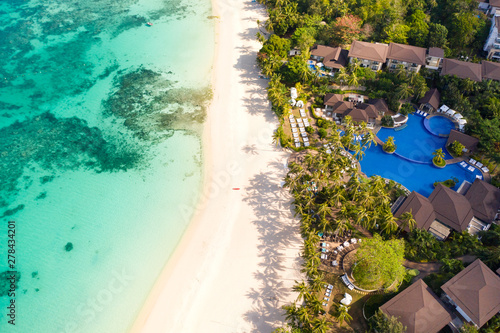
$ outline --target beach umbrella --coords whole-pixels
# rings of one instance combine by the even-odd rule
[[[319,62],[316,64],[316,66],[321,67],[325,66],[322,64],[324,63]]]

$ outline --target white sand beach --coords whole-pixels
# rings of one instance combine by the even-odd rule
[[[280,150],[272,142],[272,133],[279,123],[266,98],[266,80],[257,78],[259,71],[255,61],[260,45],[256,40],[257,20],[265,21],[265,8],[252,1],[216,0],[214,15],[218,16],[217,41],[214,74],[214,96],[205,130],[204,138],[206,171],[204,195],[197,214],[159,279],[131,331],[148,333],[173,332],[269,332],[283,319],[281,307],[296,298],[291,290],[294,280],[301,280],[299,255],[302,242],[299,234],[298,221],[293,218],[290,196],[279,186],[286,172],[284,165],[289,154]]]

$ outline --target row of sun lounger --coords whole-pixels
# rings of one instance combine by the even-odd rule
[[[304,144],[305,147],[311,146],[310,145],[306,130],[304,129],[309,126],[310,126],[309,120],[306,118],[297,118],[297,119],[292,115],[290,115],[289,118],[290,123],[292,132],[292,136],[294,137],[294,141],[295,145],[297,148],[301,146],[300,137],[302,137]],[[306,117],[305,112],[302,108],[300,111],[301,112],[301,116]],[[299,134],[300,131],[300,136]]]
[[[416,113],[417,114],[421,116],[426,117],[428,116],[428,113],[426,113],[420,110],[417,110]]]
[[[346,286],[347,286],[349,290],[353,290],[354,289],[354,285],[351,283],[346,274],[345,274],[341,276],[342,280]]]
[[[477,167],[478,168],[485,173],[489,173],[489,169],[481,163],[476,161],[475,160],[471,158],[467,164],[465,161],[463,161],[459,164],[466,169],[471,172],[474,172],[475,168],[473,166]],[[482,180],[482,175],[481,178]]]

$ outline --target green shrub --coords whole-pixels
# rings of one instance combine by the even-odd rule
[[[411,113],[414,112],[414,109],[411,103],[404,103],[401,107],[399,113],[406,116]]]
[[[314,128],[310,126],[307,126],[305,129],[307,133],[312,134],[314,133]]]
[[[382,127],[383,126],[388,127],[392,127],[394,126],[394,122],[391,116],[389,115],[384,115],[381,120]]]
[[[463,152],[463,149],[466,147],[460,143],[459,142],[455,140],[449,147],[451,152],[452,152],[454,156],[462,156]]]
[[[320,128],[318,132],[320,137],[321,138],[325,138],[327,135],[328,134],[326,129],[322,128]]]

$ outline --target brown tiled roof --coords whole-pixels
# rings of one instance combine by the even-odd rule
[[[378,44],[366,42],[358,41],[353,41],[348,56],[360,59],[364,59],[381,62],[385,62],[386,60],[388,45],[386,44]]]
[[[500,311],[500,278],[479,259],[478,259],[471,264],[451,279],[440,288],[472,319],[474,323],[481,327],[498,312]]]
[[[469,201],[472,207],[474,214],[474,216],[488,223],[494,220],[496,214],[500,208],[500,189],[480,179],[476,179],[472,185],[467,192],[465,196]]]
[[[389,110],[388,106],[384,99],[370,99],[368,103],[374,105],[377,110],[377,111],[388,112]]]
[[[311,50],[311,55],[319,57],[324,57],[329,56],[333,58],[337,59],[340,53],[341,49],[340,47],[335,48],[327,46],[321,45],[315,45]]]
[[[343,101],[344,94],[340,94],[326,93],[324,97],[324,104],[327,105],[333,105],[340,101]]]
[[[500,81],[500,63],[487,61],[482,61],[482,74],[484,79],[488,79]]]
[[[346,66],[348,62],[348,50],[337,48],[341,50],[340,51],[337,57],[333,58],[328,55],[324,58],[323,63],[326,67],[338,69],[342,68]]]
[[[498,31],[499,28],[500,30],[500,18],[499,16],[495,16],[495,25]],[[496,7],[500,7],[500,2],[499,0]]]
[[[353,122],[363,122],[367,123],[369,119],[367,114],[364,110],[356,108],[355,108],[348,111],[343,115],[345,116],[349,116],[351,117]]]
[[[410,63],[415,63],[421,65],[426,65],[426,49],[424,48],[409,45],[394,43],[390,43],[388,49],[387,58]]]
[[[430,202],[432,203],[437,220],[459,232],[466,230],[473,216],[473,213],[471,205],[467,199],[462,195],[451,189],[439,183],[429,197]]]
[[[435,219],[434,208],[432,204],[429,199],[422,195],[414,191],[405,199],[405,200],[395,213],[394,216],[398,218],[405,212],[411,211],[414,219],[415,219],[418,228],[428,230],[431,224]],[[407,227],[405,231],[410,231]]]
[[[464,79],[467,78],[478,82],[482,80],[482,71],[481,64],[450,59],[445,58],[443,61],[443,67],[440,75],[456,75],[456,76]]]
[[[419,101],[420,104],[427,104],[431,105],[434,109],[438,109],[439,108],[440,100],[440,94],[438,90],[439,89],[434,88],[429,90],[426,93]]]
[[[500,0],[489,0],[489,4],[493,7],[500,7]]]
[[[377,110],[374,105],[365,103],[364,103],[357,105],[357,108],[364,110],[369,118],[377,118],[378,114]]]
[[[428,56],[442,58],[444,58],[444,50],[442,48],[434,47],[430,47],[428,50]]]
[[[498,268],[496,272],[499,276],[500,274],[500,268]]]
[[[451,313],[441,301],[423,281],[419,279],[400,293],[384,304],[380,308],[385,314],[396,317],[403,325],[407,327],[406,333],[435,333],[439,331],[452,320]]]
[[[474,151],[479,143],[479,139],[473,137],[456,130],[451,130],[447,141],[446,146],[453,143],[454,141],[458,141],[468,149],[472,151]]]
[[[333,112],[338,114],[341,115],[349,111],[353,108],[353,103],[348,101],[339,101],[333,105]]]

